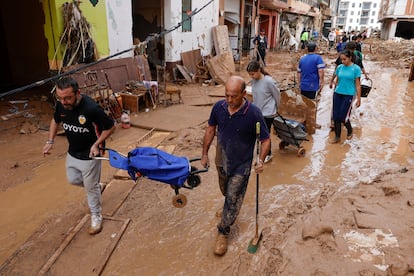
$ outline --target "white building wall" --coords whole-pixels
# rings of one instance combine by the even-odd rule
[[[405,10],[407,5],[407,1],[405,0],[397,0],[395,3],[395,9],[393,14],[396,15],[403,15],[405,14]]]
[[[346,20],[344,28],[345,31],[353,31],[351,30],[360,31],[368,28],[375,29],[380,29],[381,25],[378,21],[379,12],[380,4],[381,0],[353,0],[349,1],[339,1],[343,3],[349,2],[346,16]],[[367,24],[361,24],[360,19],[361,21],[361,16],[362,12],[367,10],[363,10],[364,3],[371,3],[371,7],[368,13],[368,19]]]
[[[218,25],[219,15],[219,0],[215,0],[191,18],[192,22],[192,32],[182,32],[181,26],[177,29],[165,35],[165,58],[166,62],[176,62],[181,60],[181,53],[197,49],[201,49],[202,56],[209,55],[213,49],[212,32],[211,27]],[[175,0],[165,0],[164,5],[165,11],[164,15],[165,21],[165,29],[168,30],[174,27],[182,21],[182,5],[181,1]],[[192,1],[192,10],[200,9],[211,0],[198,0],[196,1]]]
[[[113,1],[107,0],[106,3],[108,36],[109,44],[110,55],[126,50],[132,47],[133,43],[132,36],[132,27],[133,25],[131,0],[119,0]],[[134,53],[130,51],[126,53],[118,56],[116,58],[132,57]]]

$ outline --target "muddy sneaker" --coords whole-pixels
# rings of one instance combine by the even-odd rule
[[[267,155],[265,158],[264,162],[265,164],[271,161],[272,157],[272,155]]]
[[[91,217],[91,225],[89,229],[89,233],[90,235],[94,235],[100,232],[101,232],[102,228],[102,215],[100,214],[92,214]]]
[[[220,233],[219,233],[216,239],[215,247],[214,252],[215,255],[222,256],[226,253],[228,244],[228,235],[224,235]]]

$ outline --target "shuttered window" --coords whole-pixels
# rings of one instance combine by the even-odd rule
[[[182,19],[183,23],[182,26],[182,30],[183,32],[187,32],[191,31],[191,17],[190,20],[188,15],[191,13],[192,10],[191,5],[191,0],[182,0]]]

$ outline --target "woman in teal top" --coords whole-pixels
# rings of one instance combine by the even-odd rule
[[[347,49],[340,53],[340,57],[342,64],[337,67],[333,78],[330,83],[330,88],[333,88],[335,81],[335,89],[333,97],[333,115],[335,136],[331,143],[339,143],[340,141],[342,124],[343,123],[347,129],[347,139],[351,139],[353,134],[352,126],[349,119],[352,107],[352,103],[356,96],[356,106],[359,107],[361,100],[361,88],[360,84],[361,70],[358,65],[354,64],[355,56],[351,50]]]

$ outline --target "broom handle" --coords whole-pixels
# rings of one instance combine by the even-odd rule
[[[259,203],[259,175],[260,174],[256,173],[256,239],[258,236],[258,221]],[[256,136],[257,150],[256,148],[257,154],[257,162],[259,162],[260,158],[260,122],[257,122],[256,125]]]

